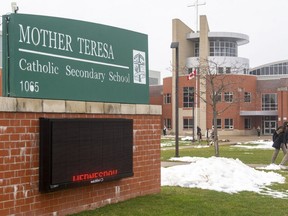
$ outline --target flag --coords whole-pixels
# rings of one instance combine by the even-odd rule
[[[196,75],[196,69],[195,69],[190,73],[188,74],[187,79],[188,80],[189,80],[193,79]]]

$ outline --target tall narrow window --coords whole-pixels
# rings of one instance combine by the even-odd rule
[[[188,108],[193,107],[194,103],[194,87],[184,87],[183,90],[183,107]]]
[[[183,129],[191,129],[195,127],[193,127],[194,123],[194,122],[192,118],[183,118]]]
[[[199,55],[199,44],[197,41],[195,44],[195,50],[194,48],[195,53],[195,57],[198,57]]]
[[[244,95],[244,102],[251,102],[251,93],[249,92],[245,92]]]
[[[233,123],[233,119],[225,119],[225,124],[224,128],[227,129],[233,129],[234,127]]]
[[[220,92],[218,94],[215,92],[215,98],[217,102],[221,102],[222,101],[222,93]],[[217,95],[216,94],[217,94]]]
[[[232,103],[233,101],[233,92],[225,92],[224,94],[224,98],[225,102]]]
[[[164,95],[164,104],[171,104],[171,94],[169,93],[165,94]]]
[[[230,74],[231,72],[231,67],[226,67],[226,74]]]
[[[247,129],[251,129],[251,119],[249,118],[245,118],[244,121],[244,128]]]
[[[220,119],[216,119],[217,127],[219,129],[223,128],[222,127],[222,120]],[[214,120],[212,120],[212,128],[214,128]]]
[[[278,108],[277,98],[277,94],[273,93],[269,94],[262,94],[262,110],[277,110]]]
[[[171,126],[171,119],[164,119],[164,125],[169,129],[173,128]]]

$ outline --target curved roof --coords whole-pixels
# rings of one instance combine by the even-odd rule
[[[286,63],[288,64],[288,59],[284,60],[283,60],[269,63],[255,67],[250,69],[250,71],[256,70],[261,68],[266,67],[272,66],[277,64]]]
[[[238,45],[243,45],[249,43],[249,36],[244,34],[231,32],[208,32],[208,37],[210,40],[217,39],[223,39],[231,41],[233,41],[237,42]],[[187,35],[187,39],[196,40],[194,41],[199,40],[200,34],[198,33],[190,33]]]

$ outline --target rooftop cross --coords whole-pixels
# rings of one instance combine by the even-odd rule
[[[198,3],[198,0],[195,0],[194,4],[190,5],[187,6],[190,7],[195,7],[196,15],[195,14],[196,18],[195,21],[196,19],[195,31],[197,34],[198,30],[198,7],[206,4],[206,2],[202,3]]]

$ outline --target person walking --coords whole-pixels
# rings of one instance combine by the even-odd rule
[[[202,136],[201,129],[198,125],[197,127],[197,133],[198,141],[200,142],[202,140]]]
[[[163,130],[163,135],[166,136],[167,134],[167,128],[165,124]]]
[[[284,158],[287,153],[287,148],[285,142],[284,135],[285,137],[284,128],[285,127],[281,126],[277,128],[273,134],[272,138],[273,142],[272,148],[273,147],[274,147],[274,151],[272,155],[271,163],[274,164],[275,164],[275,161],[279,153],[280,149],[281,148],[283,152],[284,156]]]
[[[283,142],[286,148],[287,150],[288,137],[288,126],[287,122],[285,122],[284,127],[285,128],[283,138]],[[288,159],[288,149],[286,152],[286,153],[283,158],[279,165],[281,169],[286,169],[288,168],[284,165],[287,163]]]
[[[258,138],[260,138],[261,130],[260,126],[257,127],[257,132]]]

